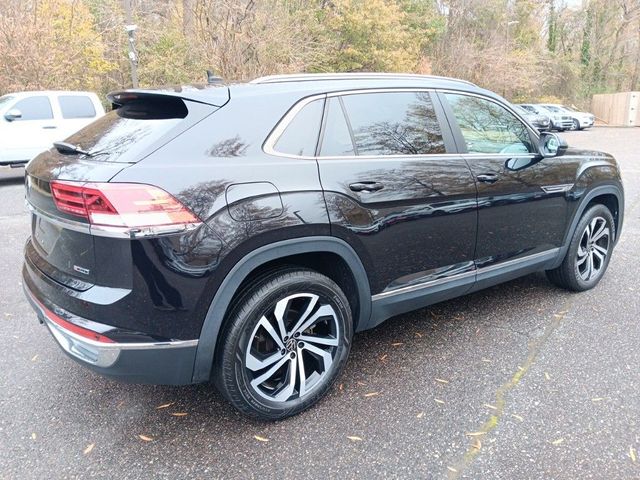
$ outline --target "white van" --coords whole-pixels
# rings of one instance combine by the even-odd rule
[[[89,92],[65,91],[32,91],[28,92],[10,93],[0,97],[0,165],[17,165],[24,164],[41,152],[51,148],[53,141],[61,141],[98,118],[104,115],[105,111],[96,94]]]

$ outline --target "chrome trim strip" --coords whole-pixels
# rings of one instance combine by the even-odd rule
[[[493,271],[508,267],[522,263],[540,258],[547,257],[547,256],[551,257],[558,254],[560,250],[559,248],[554,248],[540,252],[523,257],[515,259],[509,260],[483,267],[478,268],[477,272],[479,276],[484,273]]]
[[[302,108],[312,101],[324,98],[359,94],[378,93],[411,92],[427,92],[450,93],[471,96],[488,100],[504,108],[521,121],[538,141],[540,137],[539,132],[526,121],[519,113],[512,109],[505,103],[500,102],[488,96],[462,90],[418,87],[414,88],[410,87],[386,87],[384,88],[356,89],[340,91],[334,91],[321,94],[316,94],[302,99],[291,108],[272,130],[263,144],[263,151],[267,154],[285,158],[309,160],[324,159],[322,160],[339,159],[349,160],[354,159],[395,159],[425,157],[434,158],[438,157],[487,158],[534,158],[538,156],[534,153],[521,154],[505,153],[507,154],[459,153],[429,154],[419,155],[408,154],[396,155],[365,155],[335,156],[306,156],[284,153],[276,151],[274,146],[281,135]]]
[[[316,94],[302,99],[292,107],[278,123],[274,129],[272,130],[263,144],[263,151],[270,155],[278,156],[288,158],[315,160],[315,156],[304,156],[277,152],[274,147],[282,134],[302,108],[313,101],[326,98],[326,94]]]
[[[92,225],[85,223],[54,216],[33,205],[25,200],[25,204],[32,214],[45,218],[47,221],[66,229],[82,233],[104,237],[134,239],[159,236],[185,232],[194,230],[201,226],[203,222],[196,222],[177,226],[173,225],[135,228],[110,226]]]
[[[484,273],[500,269],[535,259],[545,257],[553,257],[561,250],[558,248],[548,250],[520,258],[506,261],[485,267],[478,268],[475,270],[441,278],[416,285],[413,285],[379,293],[372,296],[372,301],[376,301],[385,298],[401,294],[429,288],[448,283],[475,275],[480,275]]]
[[[541,186],[541,189],[547,193],[562,193],[570,190],[573,188],[574,184],[557,184],[559,185],[555,185]]]
[[[403,293],[407,293],[436,286],[460,279],[461,279],[476,275],[477,270],[472,270],[470,271],[433,280],[423,283],[381,292],[372,296],[372,301],[374,301]]]

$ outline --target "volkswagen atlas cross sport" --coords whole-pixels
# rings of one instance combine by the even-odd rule
[[[26,242],[23,275],[26,294],[41,320],[67,355],[97,372],[131,382],[185,384],[212,381],[229,401],[244,414],[263,419],[283,418],[300,412],[322,398],[345,367],[354,332],[370,329],[390,317],[544,269],[554,284],[578,292],[595,287],[605,273],[623,223],[623,189],[617,162],[607,153],[570,149],[554,133],[538,133],[502,97],[464,81],[436,77],[383,74],[266,76],[246,84],[113,93],[108,98],[118,108],[34,159],[27,167],[26,198],[32,213],[31,238]]]

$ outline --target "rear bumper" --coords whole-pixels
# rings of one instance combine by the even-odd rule
[[[85,326],[65,320],[66,312],[52,305],[47,306],[23,283],[26,297],[36,312],[41,323],[47,326],[54,339],[68,356],[85,366],[101,374],[130,383],[181,385],[192,383],[193,369],[198,340],[132,343],[96,341],[74,332],[71,328],[88,331]],[[100,325],[90,321],[85,322],[91,326]]]

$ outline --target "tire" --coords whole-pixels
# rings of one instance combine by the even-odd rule
[[[572,130],[576,131],[581,130],[580,124],[578,120],[577,119],[573,119],[573,123],[571,129]]]
[[[318,272],[292,267],[272,271],[258,278],[246,287],[234,303],[226,319],[214,367],[214,382],[225,398],[244,415],[263,420],[276,420],[294,415],[310,407],[322,398],[345,367],[353,334],[353,322],[348,300],[336,283]]]
[[[616,232],[614,220],[610,211],[605,205],[597,204],[588,209],[583,215],[577,225],[565,257],[561,265],[555,269],[546,271],[547,276],[551,282],[560,287],[572,291],[579,292],[588,290],[595,287],[603,276],[608,266],[612,252]]]

